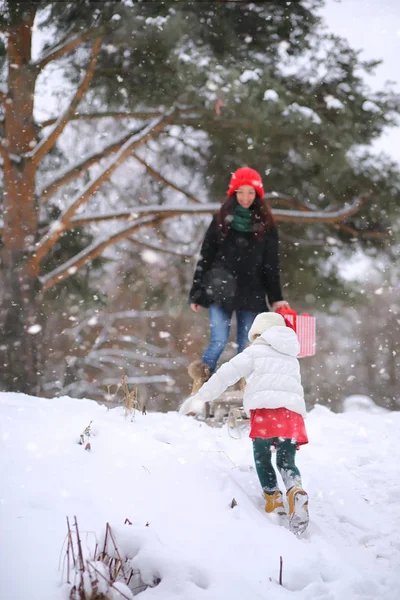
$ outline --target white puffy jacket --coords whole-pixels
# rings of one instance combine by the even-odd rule
[[[246,381],[243,403],[247,415],[253,409],[266,408],[270,409],[284,407],[305,416],[306,412],[303,387],[302,388],[299,362],[296,357],[300,350],[299,342],[296,334],[291,328],[284,326],[275,326],[268,329],[254,341],[252,345],[223,365],[216,372],[201,388],[199,392],[184,402],[180,410],[181,413],[200,412],[204,402],[214,400],[229,387],[244,377]]]

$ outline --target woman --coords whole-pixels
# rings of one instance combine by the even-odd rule
[[[214,217],[206,233],[200,253],[201,257],[197,264],[190,294],[190,306],[195,313],[202,307],[208,308],[211,328],[211,337],[209,345],[201,359],[193,362],[189,367],[189,373],[193,380],[192,394],[196,392],[215,370],[218,360],[228,342],[232,313],[236,312],[238,353],[242,352],[246,346],[248,333],[256,315],[268,311],[266,296],[272,311],[289,304],[283,300],[280,282],[279,253],[279,243],[278,234],[269,205],[264,199],[264,190],[260,174],[252,169],[244,167],[239,169],[232,175],[228,191],[228,198]]]

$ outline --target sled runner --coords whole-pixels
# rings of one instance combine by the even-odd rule
[[[204,418],[208,419],[211,418],[220,423],[225,417],[227,417],[232,409],[238,409],[242,418],[248,419],[243,408],[243,391],[226,391],[217,399],[213,401],[209,401],[205,403]]]

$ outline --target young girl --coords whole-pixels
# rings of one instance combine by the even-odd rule
[[[215,370],[218,360],[228,341],[232,316],[236,312],[238,353],[242,352],[247,344],[248,331],[256,315],[267,310],[266,296],[273,311],[288,303],[283,300],[280,282],[279,251],[279,242],[277,229],[268,203],[264,198],[262,178],[258,172],[248,167],[242,167],[232,174],[228,191],[228,197],[214,217],[206,233],[200,252],[201,257],[197,264],[189,297],[190,305],[193,311],[197,312],[201,307],[208,308],[211,330],[210,342],[201,359],[193,362],[189,367],[189,374],[193,380],[192,394],[196,392]]]
[[[297,447],[308,442],[303,416],[306,414],[303,389],[301,382],[299,362],[297,358],[300,348],[297,336],[290,323],[277,313],[261,313],[255,318],[248,335],[251,346],[220,367],[216,372],[200,389],[197,393],[186,400],[180,408],[181,414],[198,414],[202,413],[205,402],[214,400],[229,387],[244,377],[246,381],[243,403],[245,411],[250,415],[250,436],[252,440],[256,470],[261,484],[266,502],[265,511],[269,513],[286,514],[282,493],[278,486],[276,474],[271,461],[271,448],[276,447],[276,463],[286,489],[290,529],[297,534],[301,534],[308,526],[308,496],[302,487],[300,472],[294,463]]]

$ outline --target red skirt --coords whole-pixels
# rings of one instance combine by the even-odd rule
[[[250,410],[250,431],[249,435],[251,439],[262,438],[266,439],[278,437],[288,439],[295,439],[298,445],[307,444],[308,440],[307,434],[303,417],[298,413],[282,407],[277,409],[266,409],[266,408]]]

